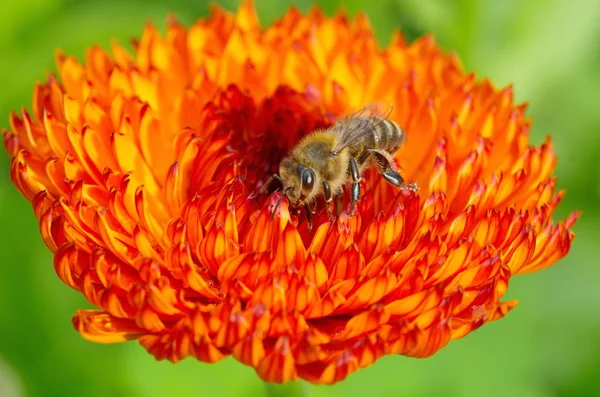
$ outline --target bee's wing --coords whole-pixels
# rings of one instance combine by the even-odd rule
[[[393,109],[389,106],[386,111],[381,112],[381,105],[377,104],[372,104],[338,120],[330,129],[336,134],[336,141],[331,152],[331,156],[336,156],[341,151],[355,143],[361,139],[366,137],[373,133],[379,124],[387,118]]]

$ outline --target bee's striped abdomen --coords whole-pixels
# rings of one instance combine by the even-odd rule
[[[377,125],[376,131],[378,131],[381,138],[381,143],[375,148],[385,150],[393,154],[395,152],[399,149],[404,141],[405,137],[404,131],[402,129],[397,123],[389,119],[385,119]]]
[[[360,121],[371,124],[369,125],[370,133],[363,138],[362,143],[357,149],[355,156],[359,157],[366,151],[370,149],[383,150],[392,154],[398,150],[402,144],[405,138],[404,132],[400,126],[393,121],[387,119],[373,118],[365,118]]]

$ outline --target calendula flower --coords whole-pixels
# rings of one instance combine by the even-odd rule
[[[577,213],[556,224],[550,219],[564,192],[555,192],[555,158],[550,140],[538,147],[528,145],[529,122],[523,105],[515,105],[511,88],[499,90],[463,71],[456,56],[444,54],[429,36],[408,45],[397,33],[387,49],[380,49],[365,15],[349,21],[343,14],[330,18],[314,7],[306,16],[293,8],[271,27],[261,28],[251,3],[245,2],[234,16],[219,8],[187,29],[171,18],[164,36],[148,24],[131,54],[115,43],[110,52],[91,47],[82,63],[62,53],[57,54],[58,76],[34,87],[32,112],[13,113],[4,135],[14,184],[32,204],[44,241],[53,253],[56,273],[68,285],[81,292],[99,310],[79,310],[73,321],[76,329],[90,341],[109,343],[136,340],[158,359],[177,361],[190,356],[211,363],[230,356],[254,368],[265,381],[282,382],[301,378],[314,383],[332,383],[390,353],[425,358],[484,324],[502,318],[517,302],[501,302],[511,276],[536,271],[553,264],[569,251]],[[390,117],[405,129],[408,139],[395,158],[404,178],[419,185],[417,192],[392,186],[383,180],[376,169],[369,169],[362,182],[363,194],[354,217],[345,212],[332,223],[320,204],[310,233],[304,215],[285,200],[275,209],[280,192],[261,194],[257,191],[278,168],[279,160],[308,132],[329,126],[338,116],[375,102],[394,104]]]

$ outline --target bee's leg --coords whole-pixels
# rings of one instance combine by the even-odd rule
[[[380,171],[385,180],[395,186],[406,188],[414,190],[417,189],[417,185],[413,183],[409,184],[404,184],[404,180],[401,176],[391,165],[388,159],[383,155],[375,151],[369,151],[374,157]]]
[[[329,217],[332,222],[336,219],[332,212],[330,206],[331,201],[333,200],[332,193],[331,189],[327,181],[323,181],[323,192],[326,203],[326,209]]]
[[[369,157],[370,157],[372,153],[370,150],[367,150],[359,157],[358,162],[359,165],[363,165]]]
[[[341,192],[340,194],[334,195],[334,207],[337,218],[341,214],[342,210],[342,201],[343,195]]]
[[[312,216],[314,212],[313,211],[308,203],[306,203],[304,204],[307,220],[308,231],[311,232],[312,230],[313,224],[313,220]]]
[[[349,167],[351,176],[353,181],[351,191],[351,195],[350,210],[349,215],[353,216],[357,203],[360,198],[361,189],[360,186],[360,175],[359,168],[355,159],[351,159]]]

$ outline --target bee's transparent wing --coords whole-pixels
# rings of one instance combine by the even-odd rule
[[[379,124],[389,116],[392,111],[392,107],[388,106],[384,108],[382,104],[376,103],[365,107],[355,112],[341,118],[330,128],[335,133],[337,138],[331,152],[331,156],[337,156],[341,151],[373,133]]]

